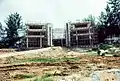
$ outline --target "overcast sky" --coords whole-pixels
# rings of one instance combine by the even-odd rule
[[[108,0],[0,0],[0,23],[1,21],[3,25],[5,25],[4,21],[9,14],[12,13],[17,12],[22,16],[24,23],[29,22],[31,21],[40,23],[41,22],[46,22],[53,23],[53,26],[56,28],[63,28],[65,24],[65,22],[78,20],[82,19],[86,17],[90,14],[91,14],[97,17],[99,16],[101,11],[103,11],[106,5],[106,1]]]

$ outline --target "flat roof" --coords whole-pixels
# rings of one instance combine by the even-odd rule
[[[73,25],[86,25],[91,23],[89,22],[78,22],[74,23],[70,23]]]
[[[24,25],[31,26],[45,26],[43,25],[52,24],[50,23],[38,23],[30,22],[32,23],[27,23]]]

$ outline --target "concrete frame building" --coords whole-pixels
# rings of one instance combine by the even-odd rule
[[[28,23],[26,24],[27,28],[27,32],[26,41],[26,45],[28,49],[37,49],[45,47],[52,46],[52,24],[48,23],[44,23],[46,24],[42,23],[38,24],[39,23]]]
[[[91,24],[91,22],[86,22],[80,23],[82,22],[77,22],[73,23],[69,22],[70,23],[66,23],[66,36],[65,34],[66,38],[66,46],[69,47],[73,46],[74,47],[94,47],[97,43],[98,45],[98,34],[96,29],[94,25]]]
[[[26,45],[28,49],[34,49],[38,48],[37,49],[50,46],[53,46],[54,43],[54,46],[59,46],[76,47],[81,47],[85,48],[90,47],[96,47],[94,46],[98,44],[98,35],[97,31],[95,27],[96,26],[90,23],[92,22],[77,22],[73,23],[70,22],[66,23],[66,27],[65,32],[64,34],[64,29],[59,28],[53,29],[52,28],[52,24],[48,23],[39,23],[41,24],[34,23],[30,23],[26,24],[27,28]]]

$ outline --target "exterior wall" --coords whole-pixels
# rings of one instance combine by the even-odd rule
[[[88,46],[86,45],[91,46],[96,45],[98,42],[98,35],[94,27],[95,26],[90,25],[92,24],[88,22],[83,23],[77,22],[79,23],[67,23],[66,30],[66,46],[70,46],[68,47],[72,46],[76,46],[74,47],[79,46],[83,46],[85,45]]]
[[[51,32],[52,28],[52,27],[47,24],[49,23],[45,24],[35,24],[31,23],[33,24],[29,23],[31,24],[26,24],[27,28],[27,35],[26,39],[27,37],[26,42],[27,48],[31,49],[40,48],[47,47],[48,46],[52,46],[52,40],[51,42],[52,38],[52,32],[51,34],[52,30]]]

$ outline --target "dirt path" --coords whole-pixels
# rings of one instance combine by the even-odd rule
[[[5,53],[0,53],[0,58],[8,57],[13,56],[21,55],[30,54],[34,54],[46,51],[51,50],[51,47],[47,48],[39,49],[35,50],[31,50],[27,51],[17,52]],[[54,48],[55,48],[55,47],[54,46]],[[56,46],[56,48],[57,48],[57,47]]]

